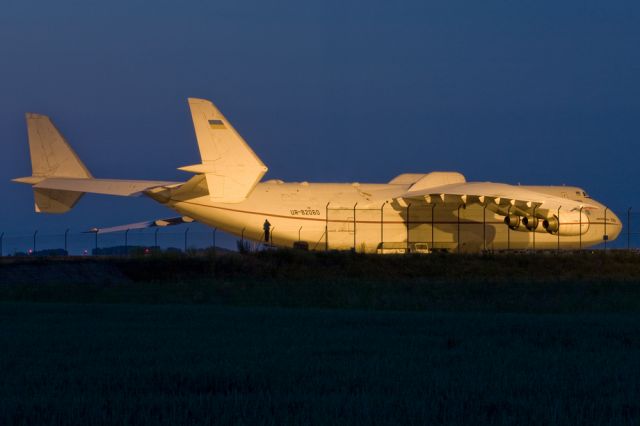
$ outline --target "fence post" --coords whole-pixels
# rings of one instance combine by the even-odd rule
[[[64,249],[67,255],[69,254],[68,249],[68,234],[69,230],[68,227],[65,231],[64,236]]]
[[[608,207],[605,207],[604,214],[604,233],[603,237],[604,241],[604,249],[606,252],[607,248],[608,235],[607,232],[607,213]]]
[[[538,221],[535,215],[536,210],[538,206],[536,205],[535,204],[532,210],[533,215],[532,218],[535,224],[535,226],[533,229],[533,236],[532,240],[533,244],[533,250],[535,254],[536,246],[536,232],[538,225]]]
[[[511,228],[508,224],[507,226],[507,250],[510,251],[510,234]],[[507,219],[510,220],[510,213],[512,206],[511,204],[510,204],[507,211]]]
[[[460,208],[464,206],[464,204],[460,204],[457,209],[457,254],[460,254],[461,237],[460,232]]]
[[[380,240],[380,253],[384,255],[384,208],[386,204],[386,200],[382,205],[380,209],[380,235],[381,233]]]
[[[627,250],[630,250],[630,244],[631,226],[631,213],[632,207],[629,207],[627,211]],[[1,252],[1,247],[0,249],[0,254]]]
[[[273,247],[274,233],[275,227],[272,227],[270,233],[270,242],[269,240],[270,247]]]
[[[579,221],[579,250],[583,249],[582,248],[582,213],[583,207],[582,205],[579,211],[580,218]]]
[[[487,252],[486,251],[486,210],[487,206],[485,202],[483,205],[483,251]]]
[[[433,252],[434,248],[435,240],[434,242],[435,230],[435,225],[434,212],[436,205],[436,203],[432,203],[431,212],[431,251]]]
[[[328,215],[330,202],[329,201],[326,205],[325,210],[325,251],[328,251],[329,246],[328,235]]]
[[[38,229],[37,231],[36,229],[33,235],[33,253],[32,253],[35,257],[37,249],[36,246],[36,238],[38,233]]]
[[[356,239],[356,208],[358,204],[358,202],[357,201],[354,205],[353,210],[353,225],[354,239],[353,243],[354,247],[353,248],[354,252],[357,252]]]
[[[562,206],[561,205],[558,209],[557,214],[558,225],[557,240],[557,251],[559,254],[560,248],[560,230],[561,226],[560,217],[560,211]]]
[[[406,239],[406,253],[408,254],[410,251],[410,211],[411,203],[407,203],[406,216],[406,234],[407,232]]]
[[[187,227],[184,234],[184,252],[186,255],[187,251],[188,235],[188,233],[190,228],[188,227]]]

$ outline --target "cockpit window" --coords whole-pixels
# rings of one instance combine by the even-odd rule
[[[584,191],[582,191],[582,193],[583,197],[588,198],[590,198],[590,196]]]

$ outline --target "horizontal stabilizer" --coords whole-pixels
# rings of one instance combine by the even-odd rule
[[[33,189],[47,189],[85,193],[91,193],[122,196],[137,196],[150,189],[161,187],[167,187],[181,185],[177,182],[161,181],[131,180],[109,179],[87,179],[65,178],[46,178],[33,185]],[[14,181],[21,182],[20,178]]]

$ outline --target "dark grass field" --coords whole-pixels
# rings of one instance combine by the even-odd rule
[[[285,250],[247,254],[229,253],[223,255],[187,256],[162,255],[145,257],[65,258],[0,258],[0,301],[62,302],[71,303],[188,303],[233,306],[253,306],[344,309],[537,313],[585,313],[640,312],[640,254],[632,252],[541,253],[534,255],[467,255],[381,256],[344,253],[313,253]]]
[[[200,305],[63,304],[5,303],[0,304],[0,423],[5,424],[314,424],[537,424],[556,425],[617,424],[637,425],[640,417],[640,314],[496,314],[400,312],[265,308],[241,308]]]
[[[200,257],[169,257],[54,260],[4,259],[0,264],[0,424],[450,424],[640,425],[640,270],[637,255],[629,253],[523,256],[492,256],[386,257],[288,252]]]

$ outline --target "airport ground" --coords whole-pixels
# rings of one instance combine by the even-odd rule
[[[640,408],[640,257],[632,252],[462,256],[371,256],[337,253],[273,252],[249,254],[210,254],[198,257],[168,256],[90,259],[3,259],[0,265],[0,418],[1,424],[98,424],[127,423],[150,424],[500,424],[639,424]]]

